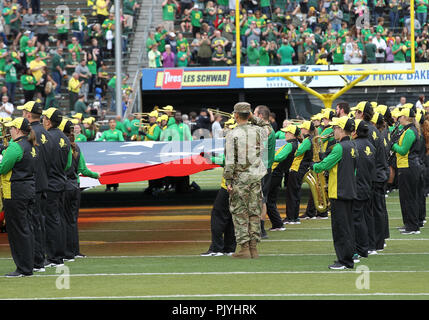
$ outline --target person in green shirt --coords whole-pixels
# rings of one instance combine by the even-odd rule
[[[251,45],[247,47],[247,55],[248,65],[250,66],[254,66],[258,65],[259,57],[259,50],[257,41],[253,40],[252,40],[250,44]]]
[[[25,74],[20,77],[20,80],[24,94],[25,102],[32,101],[35,91],[37,82],[35,78],[32,74],[30,69],[27,69]]]
[[[212,55],[211,61],[213,66],[225,66],[226,64],[227,58],[222,45],[218,45],[216,48],[216,49]]]
[[[283,65],[292,65],[292,60],[295,55],[295,51],[291,45],[289,43],[287,39],[283,39],[283,42],[280,48],[279,49],[278,48],[277,55],[280,60],[280,64]]]
[[[155,33],[152,31],[150,31],[148,37],[146,41],[146,48],[148,53],[152,48],[153,45],[157,43],[157,40],[155,38]]]
[[[373,43],[373,38],[371,35],[368,40],[369,41],[365,43],[365,48],[366,62],[369,63],[376,63],[376,54],[377,48],[376,44]]]
[[[419,216],[418,191],[419,181],[419,150],[418,146],[419,142],[419,134],[415,125],[415,112],[409,108],[403,108],[397,115],[400,123],[403,127],[403,132],[398,142],[394,144],[391,148],[396,154],[396,162],[398,170],[398,182],[401,212],[404,223],[404,227],[400,229],[401,233],[407,235],[420,233]]]
[[[259,50],[259,60],[258,65],[261,66],[269,66],[270,64],[270,58],[268,50],[269,50],[269,45],[267,41],[263,40],[262,39],[261,44]]]
[[[116,119],[111,118],[109,121],[109,130],[104,131],[101,136],[97,139],[94,141],[105,141],[112,142],[116,141],[118,142],[122,142],[124,141],[123,132],[115,128],[117,124]]]
[[[34,39],[30,39],[27,44],[27,46],[24,50],[26,62],[27,68],[33,60],[35,60],[38,49],[37,48],[35,45],[35,41]]]
[[[177,9],[179,6],[178,2],[175,0],[164,0],[161,5],[162,7],[162,16],[166,30],[169,32],[173,32],[174,30],[174,25],[175,17]]]
[[[77,124],[75,124],[74,127],[74,132],[75,142],[87,142],[87,137],[83,134],[82,133],[82,129],[81,125]]]
[[[201,25],[203,21],[203,15],[201,11],[198,7],[194,6],[191,10],[191,21],[193,37],[195,38],[198,31],[199,33],[201,29]]]
[[[309,37],[307,37],[303,45],[304,51],[304,59],[305,59],[304,63],[307,65],[314,65],[316,60],[315,61],[317,47],[313,44],[312,39]]]
[[[108,17],[103,21],[102,26],[103,33],[105,36],[108,30],[112,30],[112,26],[113,28],[115,25],[115,17],[113,13],[110,13]]]
[[[394,44],[392,47],[392,52],[394,56],[394,63],[401,63],[405,62],[405,53],[407,49],[407,47],[401,42],[401,38],[398,36],[397,36]]]
[[[421,26],[425,25],[427,22],[427,16],[428,4],[428,0],[417,0],[415,4],[416,6],[416,13],[417,19],[420,23]]]
[[[67,43],[69,29],[68,25],[67,20],[64,15],[61,14],[57,16],[55,23],[55,25],[57,29],[57,48],[61,46],[66,48],[66,41]]]
[[[78,99],[75,104],[74,107],[74,111],[77,113],[81,113],[84,118],[86,118],[87,117],[89,112],[90,112],[90,107],[85,105],[85,96],[82,94],[81,93],[78,97]]]
[[[345,51],[341,38],[338,38],[336,42],[337,43],[334,43],[330,51],[331,51],[332,55],[332,63],[335,64],[344,64],[344,55]]]
[[[3,207],[8,226],[7,229],[9,242],[11,245],[12,256],[16,265],[16,271],[7,274],[6,277],[16,277],[29,276],[33,274],[34,260],[34,240],[31,223],[28,217],[32,206],[31,203],[35,201],[36,196],[35,183],[35,171],[37,167],[37,163],[38,150],[36,150],[36,140],[31,128],[29,121],[24,118],[20,117],[4,125],[10,128],[11,140],[8,147],[2,153],[2,159],[0,163],[0,172],[2,180],[3,190],[2,189]]]
[[[68,52],[70,57],[74,51],[75,53],[78,61],[81,61],[81,54],[83,50],[76,37],[72,37],[72,43],[67,46]]]
[[[12,59],[9,58],[5,67],[4,68],[4,72],[6,73],[5,78],[6,85],[10,99],[10,101],[13,105],[14,103],[16,87],[16,83],[18,82],[17,76],[17,72],[12,60]]]
[[[186,45],[182,44],[180,47],[180,51],[177,54],[177,60],[176,58],[177,67],[187,67],[190,57],[187,50]]]
[[[158,44],[158,49],[162,54],[165,50],[165,38],[166,38],[168,33],[167,30],[165,30],[163,25],[159,25],[156,29],[155,38]]]

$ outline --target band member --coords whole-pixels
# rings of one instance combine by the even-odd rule
[[[100,174],[90,171],[87,167],[83,156],[78,145],[74,142],[73,127],[73,123],[67,119],[63,119],[59,127],[69,139],[72,151],[72,162],[71,167],[67,170],[66,175],[67,177],[65,189],[64,214],[66,223],[66,232],[65,237],[66,241],[64,261],[73,261],[76,256],[83,256],[80,252],[78,230],[78,216],[80,205],[80,199],[79,174],[97,179],[98,179]]]
[[[353,201],[356,197],[356,176],[355,178],[356,163],[358,155],[354,143],[350,138],[351,132],[354,131],[354,121],[345,116],[340,118],[335,118],[329,123],[333,126],[335,139],[338,141],[334,146],[329,155],[320,162],[313,165],[313,170],[317,173],[324,171],[329,171],[329,181],[328,194],[331,204],[331,214],[332,233],[337,259],[329,268],[336,270],[355,267],[353,257],[354,253],[353,224],[352,215]]]
[[[419,155],[418,144],[419,134],[416,128],[415,121],[415,112],[411,109],[403,108],[399,115],[399,121],[404,130],[398,142],[392,146],[392,150],[396,152],[398,172],[398,182],[401,211],[404,224],[404,228],[400,229],[401,233],[406,235],[413,234],[420,234],[419,219],[419,209],[417,196],[418,192],[420,167],[419,160]]]
[[[289,170],[293,162],[295,153],[298,147],[298,137],[300,134],[300,129],[295,125],[290,125],[280,130],[285,133],[286,144],[280,148],[279,148],[274,157],[274,162],[272,166],[272,178],[267,200],[267,213],[272,225],[269,231],[284,231],[285,229],[277,207],[277,201],[278,195],[281,185],[283,179],[288,180]]]
[[[34,248],[35,252],[34,261],[34,272],[41,272],[45,271],[44,267],[45,259],[45,240],[46,236],[45,231],[45,215],[44,208],[46,208],[46,193],[48,189],[48,168],[50,168],[52,148],[52,140],[48,132],[43,126],[40,121],[43,108],[41,104],[34,101],[30,101],[22,106],[18,106],[17,109],[23,111],[23,117],[27,119],[36,136],[38,154],[35,181],[36,185],[36,196],[33,210],[32,211],[32,224],[34,236]]]
[[[144,136],[144,140],[147,141],[159,141],[162,130],[157,123],[158,113],[157,111],[152,111],[149,115],[149,122],[150,126],[147,132],[143,131],[139,132]]]
[[[219,256],[226,255],[230,256],[236,251],[236,241],[234,231],[234,226],[231,214],[229,208],[229,196],[224,178],[222,177],[221,187],[217,194],[211,213],[211,243],[208,251],[201,254],[201,256]],[[223,167],[225,164],[225,155],[223,154],[220,156],[210,156],[210,161]],[[231,119],[225,123],[223,131],[225,137],[231,129],[232,130],[236,125],[234,121]],[[208,158],[208,154],[203,154],[203,156]]]
[[[373,182],[373,178],[375,175],[375,147],[369,142],[368,135],[368,125],[363,121],[359,119],[355,121],[355,130],[352,135],[359,155],[359,161],[357,161],[356,176],[356,183],[357,187],[356,198],[353,202],[353,221],[354,229],[355,251],[354,263],[358,262],[359,257],[368,257],[369,244],[367,224],[365,221],[365,211],[371,210],[370,199]]]
[[[300,224],[299,216],[300,200],[300,192],[302,185],[302,181],[305,174],[308,170],[313,160],[313,151],[312,140],[317,131],[314,125],[311,121],[304,121],[299,127],[304,138],[302,142],[295,153],[293,161],[290,170],[287,182],[286,195],[286,218],[284,221],[285,224]]]
[[[380,133],[371,121],[374,115],[374,111],[370,102],[362,101],[355,106],[352,110],[356,111],[355,118],[365,121],[368,126],[368,136],[370,141],[376,149],[375,159],[376,167],[376,175],[373,183],[372,198],[372,210],[367,211],[366,221],[368,222],[369,244],[370,247],[369,254],[377,254],[377,250],[384,250],[386,230],[384,230],[386,226],[385,217],[386,210],[385,209],[385,191],[390,171],[387,162],[384,142],[380,137]]]
[[[426,142],[423,129],[424,119],[424,115],[425,111],[421,109],[418,109],[416,115],[416,127],[418,123],[417,131],[420,133],[419,138],[419,150],[420,170],[421,170],[419,178],[418,194],[419,212],[419,226],[420,228],[424,227],[424,222],[426,218],[426,205],[425,188],[426,188],[425,184],[425,180],[426,162],[425,164],[426,156]]]
[[[65,228],[66,226],[64,214],[64,195],[66,180],[66,172],[70,167],[72,163],[72,152],[69,139],[64,134],[58,127],[61,123],[63,117],[60,111],[55,108],[50,108],[43,111],[43,126],[48,132],[51,138],[53,147],[53,151],[51,155],[51,164],[48,170],[48,189],[47,194],[45,223],[46,233],[46,258],[45,267],[59,266],[63,265],[63,261],[65,253]]]
[[[30,221],[32,206],[35,200],[36,189],[35,186],[35,174],[37,157],[36,146],[36,138],[27,119],[20,117],[12,121],[5,124],[5,126],[10,128],[10,132],[12,140],[4,153],[0,165],[0,169],[3,191],[3,203],[7,225],[8,238],[13,259],[16,265],[16,270],[7,274],[6,277],[16,277],[29,276],[33,274],[34,260],[34,246],[33,233]]]

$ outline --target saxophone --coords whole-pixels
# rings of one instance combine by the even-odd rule
[[[322,213],[327,211],[329,205],[329,201],[328,196],[326,190],[326,179],[323,172],[319,173],[315,173],[311,168],[303,177],[303,182],[305,182],[309,185],[313,198],[315,207],[317,211]],[[334,134],[330,134],[325,136],[318,136],[313,138],[313,162],[319,162],[320,160],[319,154],[321,147],[322,143],[322,139],[329,138]]]

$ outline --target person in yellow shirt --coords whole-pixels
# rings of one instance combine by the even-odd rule
[[[97,15],[97,19],[99,24],[101,25],[108,16],[109,14],[108,10],[110,2],[110,0],[98,0],[96,1]]]
[[[43,76],[44,74],[44,67],[46,67],[46,63],[44,62],[39,54],[37,54],[36,57],[36,59],[30,62],[29,67],[33,76],[34,76],[38,83]]]
[[[70,108],[74,109],[74,104],[75,104],[78,98],[80,90],[84,82],[83,80],[79,82],[79,74],[77,73],[73,73],[73,74],[69,81],[68,86],[69,96]]]

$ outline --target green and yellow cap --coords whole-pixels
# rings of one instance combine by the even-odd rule
[[[344,117],[334,117],[331,122],[328,123],[332,126],[336,126],[340,127],[340,128],[351,132],[354,131],[355,127],[355,124],[353,119],[351,119],[347,116],[342,116]]]
[[[5,123],[4,125],[7,127],[14,127],[20,130],[25,132],[29,132],[31,131],[31,127],[29,122],[26,118],[20,117],[18,117],[13,120]]]

